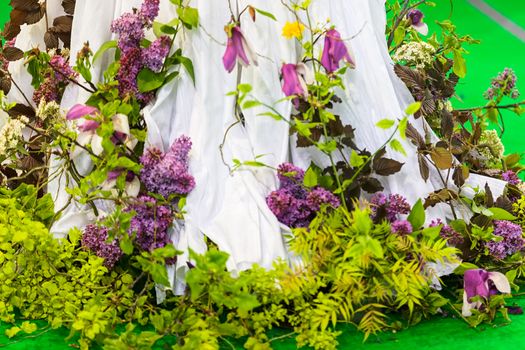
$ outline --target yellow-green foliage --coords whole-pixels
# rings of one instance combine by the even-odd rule
[[[296,274],[294,278],[280,282],[285,292],[296,291],[294,297],[300,296],[300,312],[295,324],[297,331],[310,334],[315,330],[322,332],[334,326],[340,320],[355,324],[359,330],[365,332],[365,338],[372,334],[390,327],[388,316],[388,312],[404,312],[409,324],[419,321],[423,317],[434,313],[448,301],[430,288],[430,276],[425,275],[424,270],[426,262],[455,260],[456,249],[447,246],[445,241],[438,236],[439,229],[424,229],[405,236],[392,234],[388,223],[374,225],[367,210],[357,209],[350,213],[342,207],[330,213],[319,215],[308,229],[294,229],[295,238],[291,245],[292,249],[304,258],[301,274]],[[316,337],[306,336],[299,339],[318,348],[324,348],[315,344]]]

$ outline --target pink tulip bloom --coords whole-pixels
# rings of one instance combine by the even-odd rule
[[[321,60],[321,63],[328,73],[332,73],[338,70],[340,65],[340,61],[344,59],[350,66],[351,68],[355,68],[355,59],[351,54],[348,48],[342,39],[340,34],[336,29],[331,29],[326,33],[324,47]]]
[[[223,63],[225,68],[228,72],[232,72],[235,67],[236,63],[239,62],[244,66],[248,66],[250,62],[257,66],[257,61],[256,56],[246,40],[239,26],[232,27],[227,27],[226,31],[228,34],[228,39],[226,51],[223,57]]]

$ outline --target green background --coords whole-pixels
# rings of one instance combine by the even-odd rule
[[[468,350],[489,349],[493,350],[514,349],[525,349],[525,316],[514,316],[512,325],[504,327],[498,326],[486,326],[475,329],[471,329],[458,318],[450,316],[445,318],[437,317],[430,321],[426,321],[408,330],[396,333],[390,332],[371,337],[366,344],[362,344],[362,337],[349,327],[344,327],[345,332],[339,339],[341,349],[367,349],[371,350],[424,349]],[[482,41],[481,45],[472,46],[467,57],[468,69],[468,76],[461,81],[457,91],[459,99],[453,102],[458,107],[471,107],[485,104],[482,94],[490,84],[490,79],[506,67],[513,68],[522,80],[518,80],[518,87],[522,88],[525,95],[525,44],[469,4],[467,0],[452,0],[454,10],[451,18],[458,27],[458,33],[469,34]],[[10,341],[3,335],[6,325],[0,325],[0,346],[9,349],[69,349],[68,342],[63,340],[68,336],[68,330],[47,331],[41,336]],[[507,153],[516,152],[522,153],[525,149],[522,135],[525,130],[525,122],[519,117],[506,113],[506,131],[503,139],[507,149]],[[525,29],[525,0],[487,0],[486,2]],[[449,18],[451,7],[449,0],[435,0],[437,7],[424,9],[426,16],[425,20],[430,26],[431,32],[439,30],[433,21]],[[296,349],[293,339],[286,338],[272,343],[275,349]],[[8,0],[0,0],[0,23],[2,27],[9,14]],[[525,300],[515,299],[518,304],[525,308]],[[277,331],[272,336],[286,335],[286,331]],[[243,342],[235,342],[240,348]],[[41,323],[40,327],[46,327],[45,323]],[[158,348],[169,348],[165,345]]]

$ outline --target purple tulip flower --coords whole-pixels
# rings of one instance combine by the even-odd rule
[[[324,47],[321,60],[321,63],[328,73],[332,73],[339,69],[339,62],[343,59],[349,64],[351,68],[355,68],[355,59],[351,54],[348,48],[342,39],[340,34],[336,29],[331,29],[326,33]]]
[[[408,12],[407,16],[410,21],[413,28],[421,34],[426,36],[428,33],[428,25],[422,21],[424,16],[422,12],[417,9],[413,9]]]
[[[481,302],[470,302],[471,298],[478,296],[487,299],[492,295],[499,293],[497,292],[510,294],[511,292],[509,281],[504,274],[497,272],[491,272],[481,269],[465,270],[464,277],[464,284],[463,305],[462,312],[463,316],[467,317],[472,315],[471,310],[473,309],[477,309],[481,306]]]
[[[308,89],[307,84],[311,84],[313,81],[313,75],[307,66],[302,63],[297,64],[283,64],[281,71],[283,79],[283,83],[282,90],[286,96],[297,96],[308,97]],[[294,99],[294,104],[297,108],[299,101],[299,99]]]
[[[98,112],[98,109],[94,107],[89,106],[85,105],[77,104],[71,108],[68,112],[66,116],[67,121],[68,120],[75,120],[81,118],[85,116],[92,115]]]
[[[257,66],[257,61],[256,56],[246,40],[239,26],[229,27],[227,25],[226,30],[228,37],[227,46],[226,51],[223,57],[223,62],[225,69],[229,72],[233,71],[235,67],[237,60],[244,66],[248,66],[250,62]]]

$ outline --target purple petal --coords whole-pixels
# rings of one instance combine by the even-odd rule
[[[86,120],[78,127],[80,131],[85,132],[96,130],[100,125],[97,121],[91,120]]]
[[[325,40],[325,44],[322,55],[321,63],[327,71],[327,72],[332,73],[339,69],[339,62],[344,59],[353,66],[355,66],[355,62],[351,56],[346,45],[342,39],[340,34],[336,29],[331,29],[326,33]]]
[[[122,170],[114,170],[109,172],[108,171],[107,180],[111,181],[114,180],[115,180],[119,177],[122,172]]]
[[[230,73],[232,72],[235,67],[236,62],[237,52],[236,47],[235,49],[233,38],[228,38],[227,47],[225,53],[223,57],[223,64],[226,70]]]
[[[78,119],[87,115],[91,115],[99,111],[98,110],[98,109],[93,107],[79,104],[77,104],[71,108],[67,114],[66,117],[67,120],[74,120]]]
[[[407,16],[410,20],[412,25],[415,26],[420,24],[424,16],[422,12],[420,10],[416,9],[413,9],[408,12]]]
[[[482,269],[474,269],[465,271],[464,276],[464,289],[467,295],[468,300],[475,296],[480,296],[486,298],[490,295],[487,282],[489,277],[489,273]]]
[[[301,95],[305,92],[300,83],[295,64],[284,64],[281,69],[283,78],[283,85],[282,90],[286,96]]]
[[[244,63],[246,66],[250,64],[250,62],[247,55],[245,50],[244,45],[245,42],[244,37],[239,27],[234,27],[232,30],[232,36],[235,48],[239,57]]]

